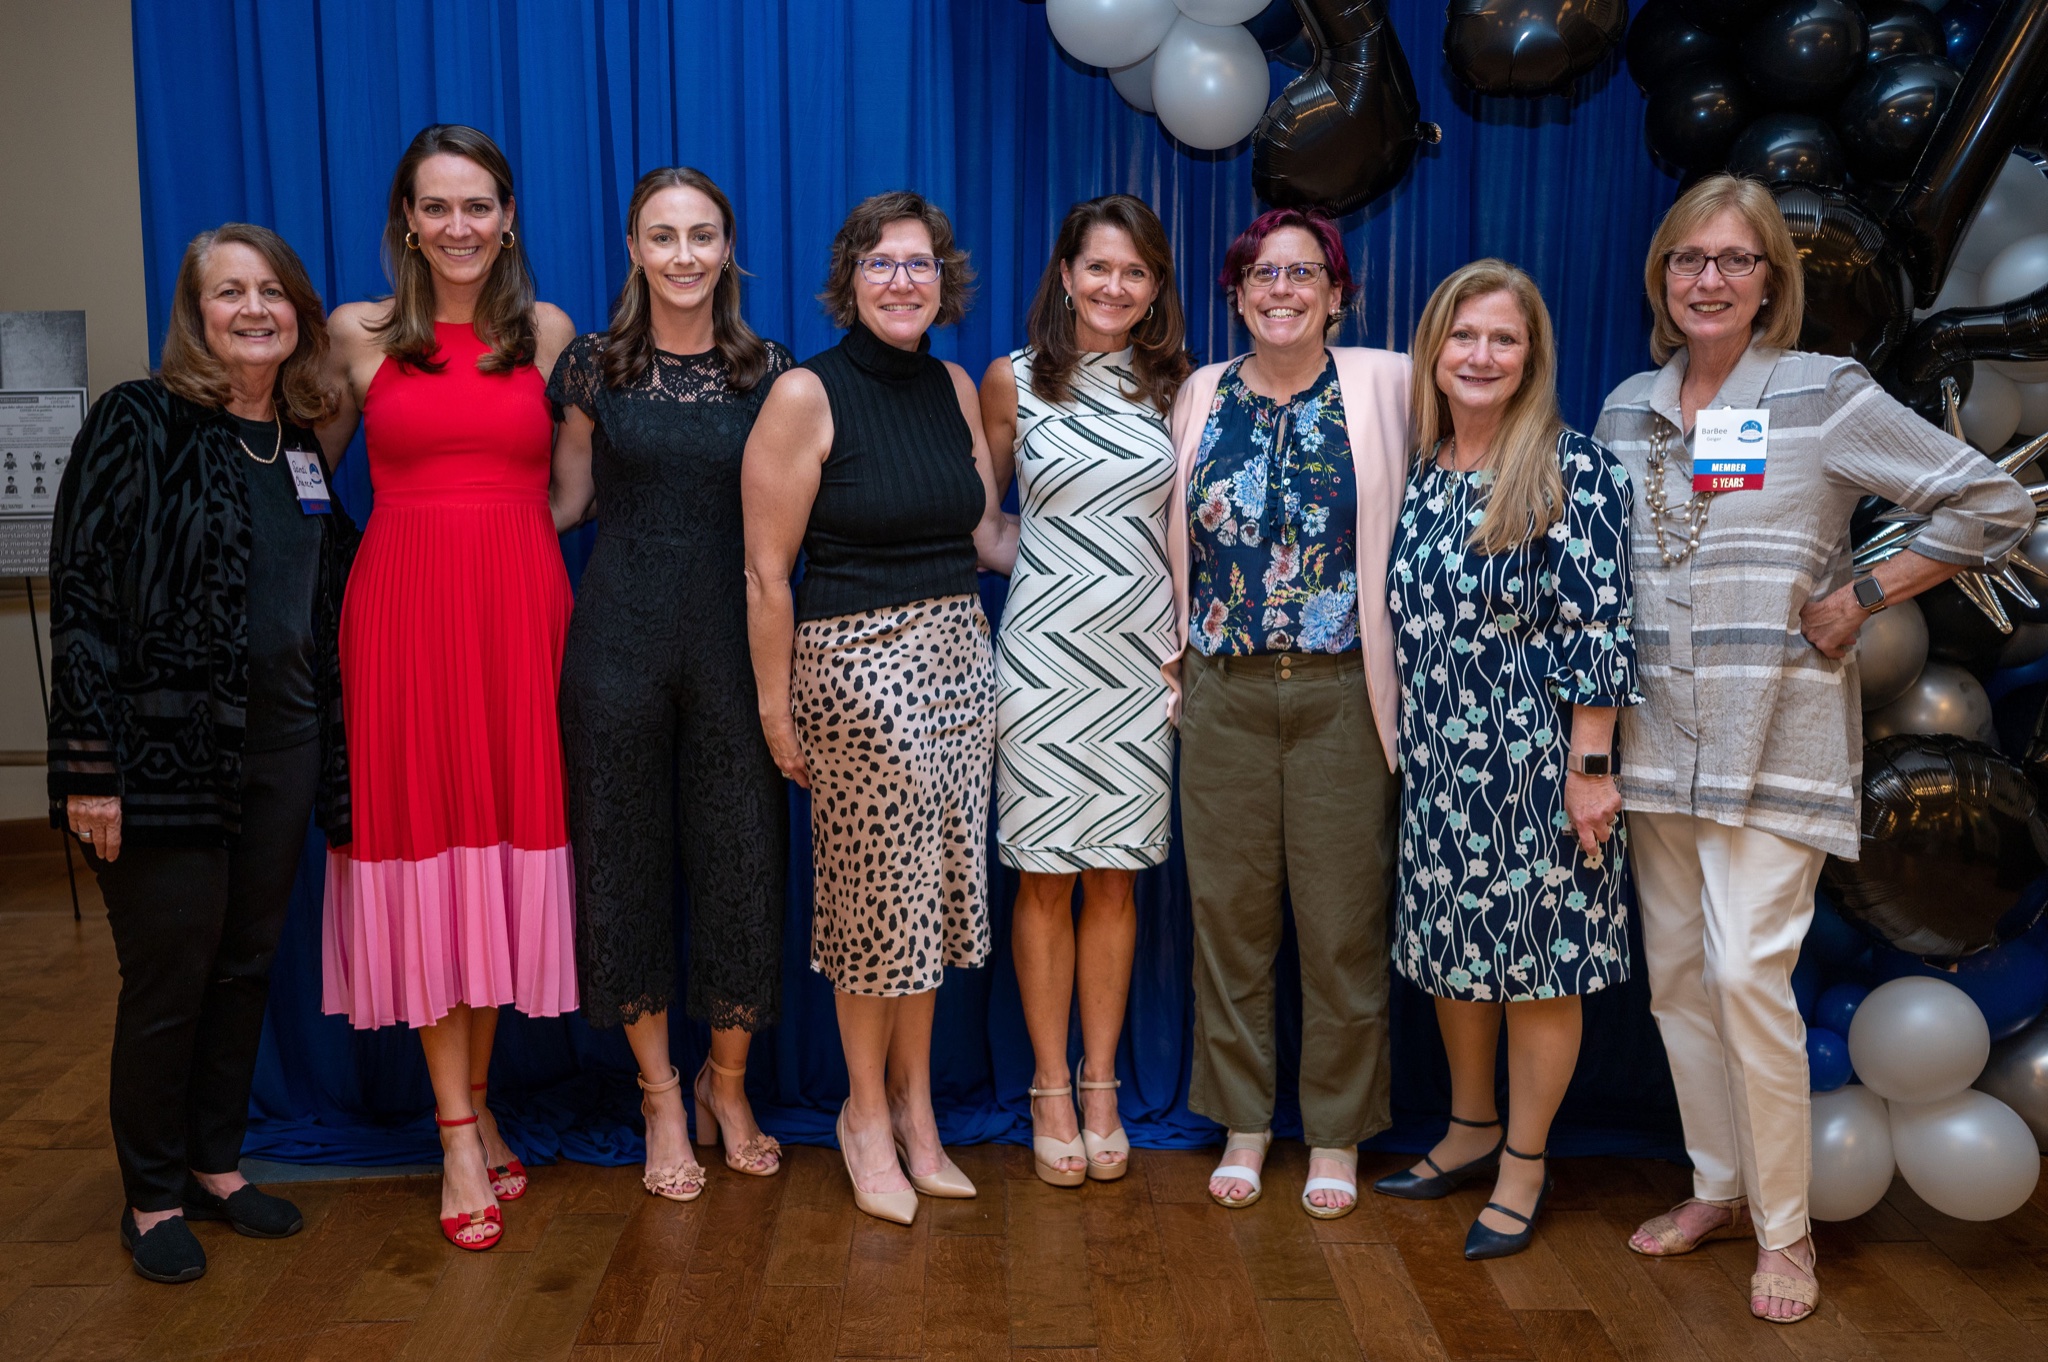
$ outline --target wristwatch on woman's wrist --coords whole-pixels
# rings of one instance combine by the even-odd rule
[[[1855,600],[1867,613],[1874,614],[1884,609],[1887,603],[1884,587],[1874,576],[1866,575],[1855,580],[1852,587]]]
[[[1616,767],[1610,752],[1569,754],[1567,760],[1567,770],[1573,773],[1597,777],[1613,776],[1616,772]]]

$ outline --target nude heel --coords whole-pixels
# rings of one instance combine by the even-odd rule
[[[1092,1180],[1109,1181],[1120,1179],[1129,1171],[1130,1147],[1127,1135],[1120,1119],[1116,1129],[1104,1137],[1097,1135],[1087,1128],[1084,1110],[1081,1121],[1080,1137],[1084,1145],[1086,1157],[1085,1177]],[[1077,1068],[1075,1086],[1082,1092],[1120,1089],[1120,1080],[1090,1081],[1080,1077],[1081,1070]],[[1115,1162],[1102,1163],[1097,1156],[1104,1153],[1119,1153],[1124,1156]]]
[[[835,1132],[852,1189],[856,1208],[875,1218],[905,1225],[914,1223],[918,1202],[918,1194],[914,1187],[890,1192],[868,1192],[861,1188],[852,1170],[844,1127],[845,1103],[835,1123]]]
[[[1056,1165],[1061,1158],[1087,1159],[1087,1146],[1080,1136],[1064,1141],[1037,1134],[1034,1119],[1032,1143],[1035,1173],[1043,1182],[1060,1187],[1080,1186],[1088,1176],[1087,1169],[1063,1170]],[[1071,1097],[1073,1090],[1071,1084],[1055,1088],[1043,1089],[1032,1087],[1027,1089],[1030,1099],[1061,1097]]]
[[[686,1157],[681,1164],[657,1167],[650,1162],[643,1168],[643,1185],[650,1194],[677,1202],[689,1202],[701,1195],[706,1185],[705,1170],[693,1160]],[[670,1079],[657,1083],[649,1083],[644,1076],[636,1075],[636,1081],[644,1093],[641,1105],[643,1119],[651,1121],[653,1110],[649,1103],[649,1096],[673,1091],[681,1082],[679,1072],[672,1066]]]
[[[752,1176],[771,1176],[779,1171],[781,1155],[779,1142],[773,1137],[758,1131],[736,1150],[724,1151],[725,1164],[733,1171]],[[719,1122],[706,1095],[707,1080],[711,1071],[732,1078],[744,1078],[745,1065],[735,1069],[721,1065],[707,1056],[691,1087],[696,1107],[695,1140],[699,1146],[719,1144]]]

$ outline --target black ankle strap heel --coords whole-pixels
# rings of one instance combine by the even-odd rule
[[[1543,1182],[1535,1205],[1527,1215],[1490,1200],[1484,1209],[1491,1210],[1521,1223],[1522,1230],[1506,1234],[1492,1229],[1475,1219],[1468,1232],[1464,1253],[1467,1260],[1481,1260],[1510,1256],[1526,1249],[1533,1238],[1535,1222],[1542,1213],[1553,1186],[1552,1176],[1546,1165]],[[1547,1160],[1547,1149],[1535,1154],[1524,1153],[1506,1145],[1503,1138],[1500,1152],[1525,1162],[1543,1162]]]
[[[1493,1149],[1478,1159],[1447,1170],[1438,1165],[1430,1155],[1424,1155],[1423,1163],[1433,1170],[1434,1176],[1422,1175],[1405,1169],[1385,1176],[1372,1183],[1377,1193],[1413,1200],[1441,1199],[1465,1183],[1482,1174],[1497,1168],[1500,1152],[1505,1146],[1505,1130]],[[1503,1125],[1498,1117],[1488,1121],[1472,1121],[1453,1115],[1448,1116],[1449,1123],[1469,1128],[1492,1128]]]

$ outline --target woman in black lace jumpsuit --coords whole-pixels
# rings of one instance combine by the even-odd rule
[[[577,338],[561,356],[547,391],[565,411],[552,492],[558,529],[596,514],[600,531],[572,615],[560,691],[572,851],[577,881],[577,960],[583,1012],[593,1027],[625,1024],[646,1093],[648,1191],[680,1201],[701,1193],[705,1172],[688,1154],[678,1076],[668,1059],[667,1010],[674,983],[673,865],[678,849],[691,904],[687,1013],[712,1025],[713,1049],[694,1086],[700,1144],[724,1132],[728,1167],[758,1176],[778,1169],[777,1144],[756,1128],[742,1083],[750,1034],[776,1018],[787,839],[786,786],[763,742],[748,651],[739,473],[745,442],[773,378],[793,363],[784,347],[758,339],[739,316],[731,205],[699,171],[667,168],[642,177],[627,212],[632,268],[609,331]]]

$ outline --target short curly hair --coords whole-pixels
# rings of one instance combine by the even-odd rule
[[[972,305],[976,277],[967,252],[956,245],[951,222],[944,212],[922,196],[910,191],[891,191],[864,198],[847,216],[833,240],[826,282],[818,297],[834,326],[850,329],[857,318],[855,262],[876,246],[887,227],[899,221],[921,221],[930,235],[934,256],[942,262],[940,304],[933,326],[951,326],[964,318]]]

